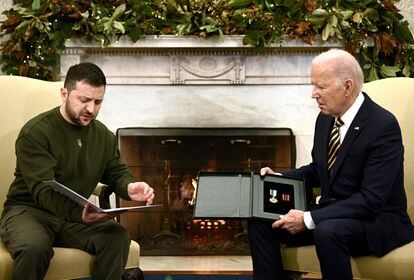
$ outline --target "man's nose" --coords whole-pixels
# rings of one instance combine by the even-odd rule
[[[92,114],[94,111],[94,107],[95,105],[93,101],[91,101],[86,104],[86,108],[85,108],[87,112]]]
[[[319,92],[317,87],[313,86],[312,91],[311,97],[314,98],[318,98],[319,96]]]

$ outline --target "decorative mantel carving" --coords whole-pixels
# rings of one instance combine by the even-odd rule
[[[227,36],[223,39],[215,38],[206,39],[190,36],[186,37],[166,36],[146,36],[134,43],[125,37],[104,49],[98,44],[70,40],[66,41],[66,48],[61,54],[61,78],[63,78],[70,65],[84,61],[91,61],[102,67],[106,75],[109,84],[232,84],[308,84],[310,63],[314,56],[328,48],[342,48],[342,43],[317,43],[311,45],[298,41],[289,41],[269,45],[264,53],[258,53],[254,47],[242,45],[243,36]]]
[[[245,80],[245,72],[244,57],[239,55],[225,56],[203,55],[202,56],[196,55],[171,55],[170,58],[171,61],[170,66],[170,84],[199,84],[203,83],[208,84],[214,83],[222,84],[226,83],[235,84],[244,84]]]

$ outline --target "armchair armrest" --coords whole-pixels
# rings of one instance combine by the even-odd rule
[[[103,209],[107,209],[111,208],[110,203],[110,196],[113,192],[112,188],[109,186],[104,184],[98,183],[93,193],[93,195],[94,195],[98,196],[99,202],[99,206]]]

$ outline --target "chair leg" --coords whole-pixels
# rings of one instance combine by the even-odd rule
[[[144,280],[144,274],[140,268],[133,268],[129,269],[126,269],[123,274],[122,279],[123,280]]]

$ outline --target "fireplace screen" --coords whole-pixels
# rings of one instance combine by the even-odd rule
[[[137,180],[146,181],[154,188],[156,196],[154,204],[164,204],[162,208],[148,209],[142,212],[126,213],[120,217],[120,221],[129,231],[132,238],[141,245],[141,255],[220,255],[249,254],[247,235],[247,222],[243,220],[193,219],[194,194],[197,184],[197,175],[199,171],[259,171],[261,167],[267,166],[279,171],[287,170],[295,166],[295,140],[291,129],[280,128],[274,129],[250,128],[125,128],[117,131],[118,142],[123,160]],[[136,203],[119,199],[116,206],[128,206],[137,205]]]

